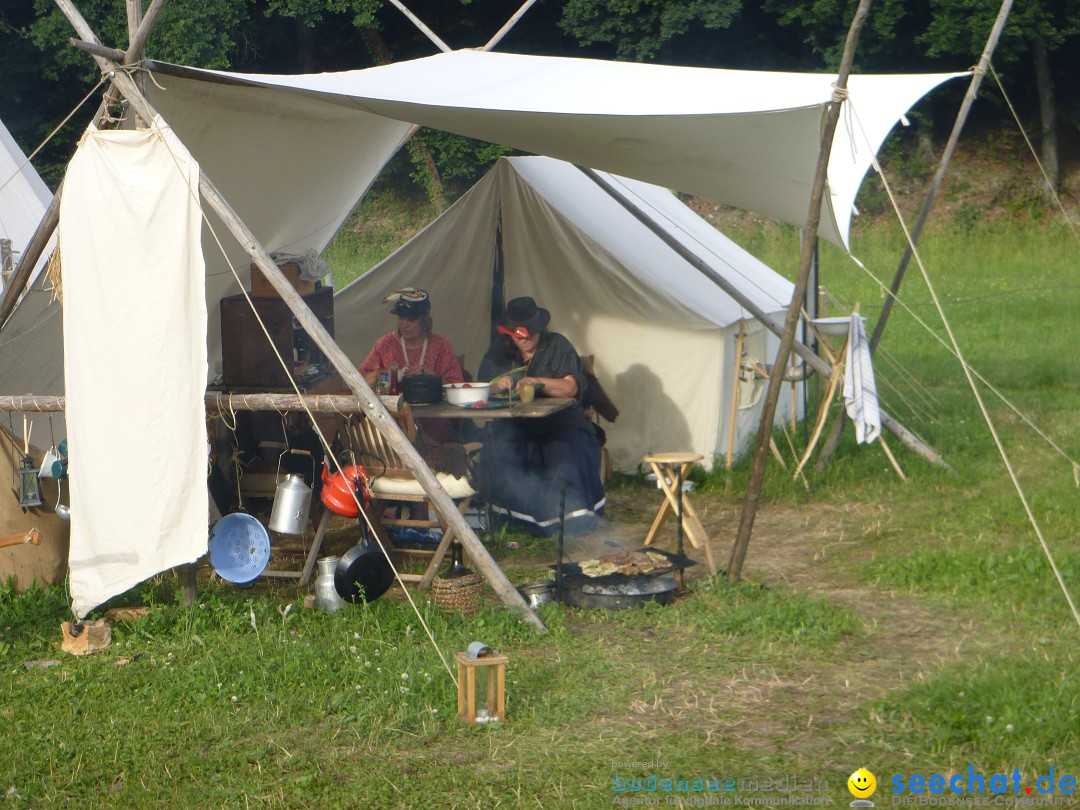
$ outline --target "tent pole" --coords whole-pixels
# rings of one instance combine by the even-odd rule
[[[727,575],[731,583],[739,581],[757,510],[768,455],[774,417],[786,366],[795,341],[795,333],[800,320],[800,311],[812,263],[814,241],[813,236],[817,234],[832,144],[860,32],[868,13],[871,0],[861,0],[849,28],[840,65],[833,100],[826,109],[816,173],[813,183],[801,250],[799,270],[778,351],[769,378],[769,383],[756,442],[753,463],[740,516],[740,522],[729,560]]]
[[[0,328],[6,322],[28,282],[31,273],[58,224],[60,199],[63,185],[62,181],[27,246],[21,255],[16,269],[0,303]],[[124,60],[125,63],[132,61],[136,54],[140,53],[158,20],[167,0],[154,0],[130,41]],[[100,122],[107,109],[117,98],[116,89],[110,85],[93,119]]]
[[[303,328],[319,347],[349,388],[364,405],[365,414],[398,453],[420,484],[438,512],[454,531],[502,601],[543,632],[547,628],[495,562],[416,449],[408,440],[379,398],[364,381],[354,365],[307,306],[253,234],[205,173],[200,168],[200,192],[264,274],[279,296],[284,300]],[[99,67],[109,76],[139,115],[150,122],[159,114],[140,92],[131,77],[113,61],[94,55]],[[84,40],[97,43],[96,37],[71,0],[56,0],[58,6]]]
[[[517,10],[499,30],[480,50],[487,51],[492,50],[516,24],[529,9],[535,4],[536,0],[528,0]]]
[[[401,12],[441,51],[447,54],[453,50],[440,38],[421,20],[414,14],[399,0],[388,0]]]
[[[961,105],[945,148],[911,233],[911,242],[906,245],[869,342],[871,355],[875,351],[881,338],[909,263],[913,255],[912,245],[917,245],[921,233],[944,179],[945,173],[981,84],[1012,6],[1014,0],[1003,0],[1001,7]],[[842,430],[847,420],[846,411],[841,411],[823,448],[815,469],[820,471],[829,463],[836,450]]]
[[[576,167],[581,171],[688,263],[722,289],[748,311],[770,331],[779,337],[783,336],[784,328],[741,291],[675,238],[661,228],[640,208],[617,192],[608,181],[593,170],[580,165]],[[930,463],[947,469],[948,465],[937,453],[914,434],[882,410],[882,424],[895,435],[906,447],[924,458]],[[802,342],[795,340],[791,348],[812,368],[827,378],[831,373],[831,365]]]

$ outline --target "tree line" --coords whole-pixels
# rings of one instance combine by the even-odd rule
[[[538,0],[497,47],[506,52],[640,61],[689,66],[792,71],[835,71],[856,0]],[[315,72],[354,69],[430,55],[437,49],[400,11],[384,0],[170,0],[145,50],[149,58],[195,66],[251,72]],[[1058,138],[1073,140],[1080,117],[1080,89],[1071,82],[1079,54],[1080,0],[1025,0],[1015,3],[994,56],[996,70],[1056,186],[1060,169]],[[67,43],[74,32],[50,0],[0,0],[0,117],[27,153],[37,147],[101,79],[91,59]],[[875,0],[856,55],[856,73],[964,71],[977,62],[1000,6],[1000,0]],[[505,149],[427,130],[398,169],[402,182],[415,182],[439,199],[468,186]],[[407,0],[406,5],[452,48],[481,47],[518,10],[521,0]],[[95,93],[33,160],[46,182],[54,186],[100,98]],[[123,49],[128,41],[125,4],[119,0],[80,0],[76,3],[104,44]],[[922,138],[937,138],[948,131],[965,87],[952,83],[919,108],[914,127]],[[988,76],[972,125],[997,126],[1013,117]]]

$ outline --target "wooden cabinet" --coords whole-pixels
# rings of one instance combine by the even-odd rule
[[[298,363],[326,366],[326,361],[322,353],[296,320],[285,302],[278,296],[252,297],[250,304],[242,294],[223,298],[220,303],[222,346],[222,387],[229,390],[254,389],[269,391],[276,389],[291,389],[290,377]],[[321,288],[302,298],[332,337],[334,333],[332,288]],[[284,369],[274,352],[275,348],[289,370]],[[263,326],[271,338],[268,342]]]

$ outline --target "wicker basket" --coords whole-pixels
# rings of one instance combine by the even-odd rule
[[[483,589],[483,579],[479,574],[471,573],[451,578],[436,576],[433,580],[431,586],[431,602],[443,608],[461,610],[467,613],[472,613],[480,607],[480,602]]]

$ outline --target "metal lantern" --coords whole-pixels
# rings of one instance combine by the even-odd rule
[[[25,509],[41,506],[43,503],[37,465],[31,456],[27,455],[22,459],[21,466],[18,472],[19,478],[19,506]]]

